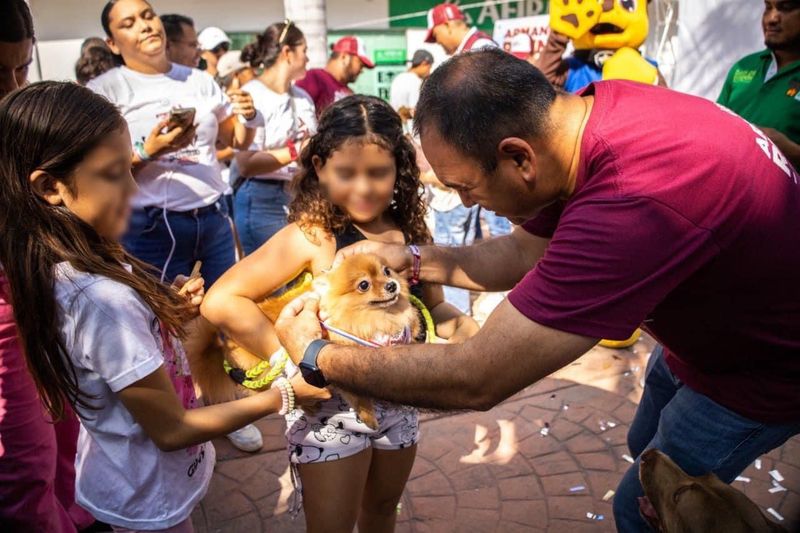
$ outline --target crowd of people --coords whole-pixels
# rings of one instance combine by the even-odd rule
[[[396,509],[417,454],[419,409],[487,409],[580,356],[602,338],[626,338],[642,324],[661,343],[649,360],[644,393],[628,437],[634,464],[623,476],[614,499],[615,522],[621,532],[649,530],[638,510],[640,456],[647,448],[660,448],[690,474],[713,472],[729,483],[755,458],[800,433],[800,177],[800,1],[765,0],[763,21],[766,49],[734,64],[716,103],[668,90],[653,64],[653,84],[605,81],[588,57],[564,58],[567,39],[555,32],[538,58],[528,35],[517,36],[507,53],[448,2],[429,10],[427,39],[452,56],[439,66],[425,49],[412,54],[407,71],[395,77],[389,101],[353,93],[349,85],[374,65],[361,37],[346,35],[333,44],[326,67],[309,70],[305,35],[291,20],[271,24],[239,51],[219,27],[197,30],[189,14],[162,14],[147,0],[110,0],[98,15],[105,37],[85,40],[75,67],[77,82],[26,82],[36,36],[26,1],[8,0],[0,9],[0,524],[7,531],[193,531],[190,515],[205,494],[216,462],[211,439],[224,436],[245,452],[260,450],[263,438],[253,422],[272,413],[285,416],[288,454],[309,531],[394,531]],[[371,348],[331,345],[320,326],[318,297],[312,292],[290,303],[274,324],[259,310],[258,303],[289,288],[304,271],[318,277],[351,254],[374,252],[396,271],[413,277],[412,293],[428,308],[439,344]],[[243,397],[197,395],[189,368],[223,337],[270,362],[283,357],[297,367],[267,390]],[[378,429],[370,428],[330,385],[380,400]],[[473,291],[509,292],[481,329],[470,315]]]

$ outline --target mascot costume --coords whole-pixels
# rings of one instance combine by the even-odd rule
[[[648,0],[550,0],[550,20],[551,32],[537,65],[554,85],[572,93],[577,92],[592,82],[601,80],[620,79],[652,84],[665,84],[654,62],[643,57],[638,50],[648,36],[649,26],[647,11]],[[564,59],[563,55],[570,39],[575,49],[574,54]]]

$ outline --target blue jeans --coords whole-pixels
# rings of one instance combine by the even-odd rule
[[[208,289],[235,261],[235,250],[231,223],[225,201],[221,198],[214,204],[206,208],[184,212],[166,211],[158,207],[149,207],[133,210],[129,228],[122,240],[123,245],[130,254],[153,266],[162,273],[165,281],[170,282],[179,274],[189,275],[196,261],[202,261],[201,273]]]
[[[443,212],[439,211],[434,211],[435,223],[434,242],[439,245],[452,246],[464,246],[472,244],[475,239],[478,223],[479,207],[475,206],[468,208],[460,205],[451,210]],[[445,300],[467,315],[471,315],[470,291],[464,289],[444,286],[444,292]]]
[[[498,215],[494,212],[485,209],[481,209],[481,214],[486,222],[489,230],[490,237],[496,237],[506,235],[510,233],[512,229],[511,224],[507,218]]]
[[[250,178],[245,180],[235,193],[234,202],[235,223],[245,255],[251,254],[287,224],[287,212],[290,196],[286,189],[289,183],[278,180],[263,180]]]
[[[614,496],[613,509],[618,531],[625,533],[652,530],[639,514],[637,498],[644,495],[639,479],[639,457],[646,449],[657,448],[672,458],[684,471],[693,476],[714,472],[723,482],[730,483],[756,458],[783,444],[787,439],[800,432],[800,422],[792,424],[765,424],[750,420],[726,408],[685,386],[672,374],[663,358],[663,349],[659,345],[653,352],[647,368],[644,392],[628,435],[628,446],[635,462],[624,475]]]

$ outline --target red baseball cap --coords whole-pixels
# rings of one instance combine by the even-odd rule
[[[357,56],[362,62],[366,68],[371,69],[375,66],[373,61],[368,56],[364,42],[361,38],[354,36],[344,36],[337,41],[332,47],[332,51],[336,52],[345,53]]]
[[[457,5],[450,3],[442,3],[429,10],[427,16],[427,21],[428,31],[425,42],[430,43],[434,43],[433,29],[438,25],[443,24],[449,21],[458,20],[466,20],[464,15]]]

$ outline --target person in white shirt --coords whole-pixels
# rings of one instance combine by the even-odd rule
[[[119,108],[128,125],[133,146],[133,173],[139,189],[132,202],[133,210],[130,226],[122,242],[128,251],[160,272],[162,280],[171,281],[178,274],[192,271],[195,262],[202,261],[201,274],[211,286],[235,261],[234,240],[227,207],[221,198],[226,189],[216,157],[216,141],[244,148],[251,143],[260,118],[249,95],[241,91],[224,94],[211,76],[199,70],[169,62],[166,53],[166,40],[163,25],[150,4],[143,0],[116,0],[106,3],[101,19],[111,51],[122,58],[124,65],[113,69],[89,82],[87,87],[108,99]],[[216,331],[206,322],[198,321],[189,355],[202,354]],[[260,432],[253,426],[231,437],[236,447],[250,451],[260,449],[262,441]],[[190,109],[185,123],[171,123],[170,116],[176,108]]]
[[[422,83],[430,74],[434,60],[433,55],[428,51],[421,49],[414,52],[409,69],[405,72],[398,74],[392,81],[389,100],[391,105],[400,115],[404,122],[404,129],[409,132],[411,123]]]
[[[307,139],[316,132],[317,123],[313,99],[293,82],[304,77],[308,60],[306,42],[302,31],[290,21],[270,25],[257,37],[256,41],[244,47],[241,58],[255,68],[263,68],[262,74],[244,85],[242,89],[253,95],[255,106],[264,117],[264,126],[258,128],[253,145],[246,151],[239,152],[235,159],[241,177],[235,187],[234,212],[236,225],[245,254],[250,254],[286,225],[288,205],[290,201],[288,186],[298,168],[296,161]]]
[[[123,115],[106,99],[74,83],[45,81],[17,91],[0,101],[0,131],[16,133],[0,137],[0,208],[4,239],[0,254],[24,355],[49,417],[56,421],[71,405],[82,420],[77,452],[75,494],[79,504],[118,531],[192,532],[191,511],[204,496],[214,469],[215,453],[210,440],[264,416],[293,408],[295,402],[329,399],[327,391],[305,387],[300,380],[280,381],[276,388],[221,405],[198,407],[185,354],[179,340],[203,299],[203,279],[180,277],[172,287],[159,281],[144,264],[123,249],[118,239],[125,233],[137,184],[131,172],[130,136]]]
[[[230,38],[223,30],[217,27],[211,26],[202,30],[198,35],[198,41],[200,46],[202,63],[201,68],[211,75],[216,76],[218,72],[217,67],[219,59],[230,49]]]

